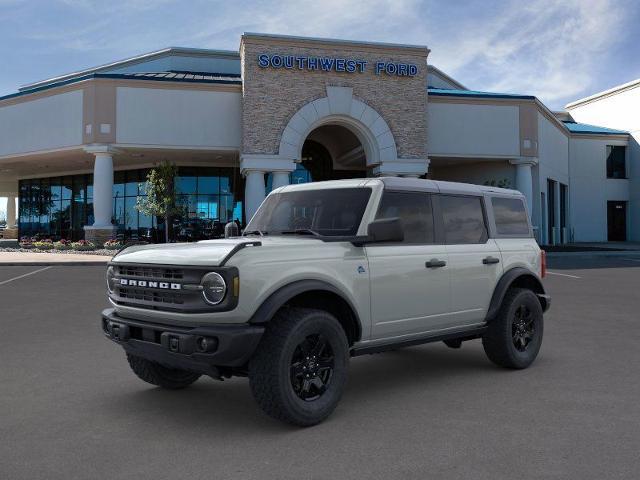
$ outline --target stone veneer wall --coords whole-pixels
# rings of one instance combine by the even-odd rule
[[[316,99],[326,97],[326,86],[344,86],[353,88],[354,97],[364,102],[379,113],[387,121],[395,140],[399,158],[426,159],[427,61],[428,49],[389,47],[377,48],[348,42],[344,44],[312,43],[295,39],[277,40],[267,37],[251,37],[244,37],[241,46],[241,56],[243,81],[242,150],[243,154],[277,154],[282,133],[290,118],[304,105]],[[258,55],[263,53],[287,55],[360,59],[368,62],[365,73],[350,73],[285,69],[261,68],[258,64]],[[413,77],[390,76],[384,73],[376,75],[374,70],[376,61],[416,64],[419,72]]]

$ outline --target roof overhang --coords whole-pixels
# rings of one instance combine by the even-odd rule
[[[71,79],[118,68],[139,64],[151,60],[165,57],[173,55],[194,56],[202,56],[220,58],[228,58],[239,59],[239,53],[235,51],[202,49],[179,47],[170,47],[139,55],[125,59],[82,70],[36,82],[21,86],[18,90],[20,92],[37,88],[53,83],[57,83]]]

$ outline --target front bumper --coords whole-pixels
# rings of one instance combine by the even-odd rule
[[[241,367],[246,364],[256,348],[264,332],[264,327],[246,324],[229,324],[201,327],[172,326],[134,320],[118,316],[113,308],[102,311],[102,329],[106,336],[123,347],[127,353],[160,363],[169,367],[187,370],[214,376],[218,376],[218,367]]]

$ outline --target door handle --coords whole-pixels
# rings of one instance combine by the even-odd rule
[[[440,260],[434,258],[429,261],[428,260],[425,264],[426,268],[440,268],[446,266],[446,261]]]
[[[496,264],[499,263],[500,260],[498,258],[490,256],[486,257],[481,262],[486,265],[492,264]]]

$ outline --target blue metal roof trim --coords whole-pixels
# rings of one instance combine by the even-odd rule
[[[564,125],[568,128],[571,133],[582,134],[593,134],[616,135],[628,135],[629,132],[621,130],[617,130],[593,125],[574,122],[567,121],[563,121]]]
[[[521,99],[534,100],[536,97],[531,95],[527,95],[503,93],[488,92],[468,90],[445,89],[433,88],[428,88],[427,90],[429,95],[442,96],[470,97],[491,98]]]
[[[185,74],[176,74],[173,72],[153,72],[155,73],[140,74],[136,73],[122,74],[94,73],[66,80],[3,96],[0,97],[0,101],[25,96],[30,94],[87,80],[101,78],[142,80],[168,82],[199,83],[212,84],[235,84],[242,85],[241,79],[231,74],[226,74],[223,76],[206,79],[187,78]],[[172,74],[175,76],[169,77],[158,77],[159,74]],[[200,74],[193,74],[194,77]]]

